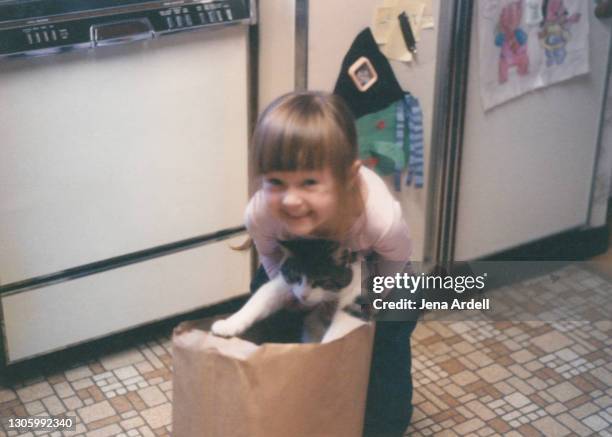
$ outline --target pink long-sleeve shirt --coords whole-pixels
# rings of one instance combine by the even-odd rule
[[[355,222],[348,233],[343,244],[352,251],[356,251],[366,255],[374,252],[383,260],[408,262],[411,254],[412,246],[408,226],[402,216],[401,207],[392,195],[382,179],[375,172],[362,165],[359,172],[365,198],[365,205],[364,212]],[[277,240],[288,240],[296,237],[285,230],[281,222],[268,213],[265,203],[263,190],[259,189],[253,196],[246,209],[245,220],[247,229],[255,244],[261,262],[270,278],[274,277],[278,272],[284,255]]]

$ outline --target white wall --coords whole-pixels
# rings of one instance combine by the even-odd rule
[[[455,259],[468,260],[492,254],[586,224],[589,206],[598,130],[599,114],[602,106],[605,75],[610,37],[610,26],[590,16],[591,20],[590,47],[591,73],[521,96],[484,114],[479,93],[479,70],[477,25],[473,26],[463,156],[462,156]]]

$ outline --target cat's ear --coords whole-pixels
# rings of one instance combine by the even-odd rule
[[[290,284],[298,283],[302,281],[302,275],[300,271],[299,266],[295,259],[291,258],[285,260],[281,266],[280,272],[287,283]]]
[[[280,246],[291,254],[295,254],[296,253],[296,249],[299,245],[299,242],[295,240],[277,240]]]
[[[335,280],[339,289],[342,289],[348,286],[351,282],[353,277],[353,273],[352,269],[347,267],[344,267],[338,270]]]
[[[329,254],[333,255],[337,255],[339,252],[340,247],[340,243],[336,241],[332,240],[321,240],[320,239],[323,252]]]
[[[355,262],[357,258],[357,252],[352,252],[348,249],[344,249],[339,252],[340,255],[339,260],[342,265],[346,265],[351,264]]]

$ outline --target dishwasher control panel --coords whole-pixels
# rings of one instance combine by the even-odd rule
[[[39,55],[50,54],[77,48],[89,48],[132,41],[155,38],[165,34],[199,29],[207,27],[241,23],[253,24],[255,20],[252,0],[219,0],[217,1],[185,1],[144,3],[140,10],[136,10],[132,7],[125,10],[115,10],[89,14],[83,12],[71,15],[52,16],[4,23],[0,23],[0,57],[23,55]]]

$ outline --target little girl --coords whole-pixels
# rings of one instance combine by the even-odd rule
[[[261,187],[251,198],[246,211],[246,225],[262,263],[251,285],[252,292],[278,273],[283,256],[279,241],[295,238],[324,238],[338,241],[352,251],[383,260],[408,262],[411,251],[411,240],[400,207],[381,178],[372,171],[360,165],[355,125],[350,111],[338,96],[314,92],[300,92],[285,95],[275,100],[261,115],[253,135],[251,160],[255,177],[261,180]],[[376,331],[367,401],[364,436],[401,436],[409,423],[412,411],[411,401],[412,395],[410,338],[415,322],[378,322]]]

